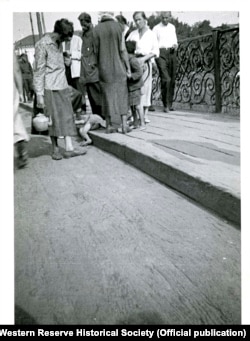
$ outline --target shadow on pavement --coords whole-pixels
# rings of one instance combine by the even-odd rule
[[[164,324],[164,320],[162,318],[159,314],[159,313],[151,311],[147,311],[143,312],[144,311],[141,312],[132,314],[122,320],[117,321],[117,324],[122,325],[151,325]]]
[[[31,138],[28,144],[28,148],[29,158],[34,158],[39,157],[45,155],[50,155],[51,153],[51,143],[49,138],[45,136],[31,136]]]
[[[18,325],[34,325],[38,324],[36,320],[29,314],[20,307],[21,306],[15,305],[15,324]]]

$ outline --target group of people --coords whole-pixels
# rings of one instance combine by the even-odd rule
[[[129,31],[125,21],[121,24],[121,16],[116,18],[112,12],[100,12],[100,22],[93,28],[91,17],[88,13],[81,13],[78,18],[82,29],[81,35],[74,34],[73,24],[66,19],[57,20],[54,26],[54,31],[43,36],[37,43],[35,47],[35,68],[33,72],[33,83],[36,99],[36,107],[44,110],[50,122],[48,129],[52,144],[52,159],[59,160],[63,158],[58,145],[58,138],[63,136],[65,141],[65,152],[64,157],[68,158],[85,154],[86,150],[76,150],[73,146],[71,137],[77,134],[76,124],[80,122],[86,110],[86,93],[93,113],[106,120],[106,133],[112,133],[117,131],[113,124],[119,118],[121,127],[117,130],[124,134],[128,133],[133,129],[144,129],[150,121],[148,117],[148,110],[151,104],[152,80],[152,64],[157,63],[161,80],[162,99],[165,113],[172,109],[172,103],[174,84],[175,62],[177,43],[175,28],[169,21],[172,12],[161,12],[161,22],[151,30],[147,24],[147,19],[144,12],[139,11],[132,14],[136,29]],[[72,101],[72,88],[81,100],[77,110],[73,110]],[[128,123],[128,113],[130,107],[133,118],[133,128]]]

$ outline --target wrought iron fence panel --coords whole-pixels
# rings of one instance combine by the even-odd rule
[[[219,47],[220,53],[220,66],[221,88],[221,98],[222,112],[230,112],[239,109],[240,105],[240,82],[239,71],[240,67],[239,62],[239,30],[228,30],[220,33]]]
[[[213,112],[224,112],[239,111],[240,103],[240,89],[239,66],[239,28],[229,29],[230,30],[221,31],[217,30],[210,34],[184,40],[179,42],[177,53],[177,68],[175,85],[174,102],[175,106],[179,108]],[[152,102],[155,105],[162,105],[161,99],[160,82],[159,74],[157,68],[153,72],[153,79]]]

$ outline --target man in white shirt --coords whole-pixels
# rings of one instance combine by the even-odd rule
[[[164,107],[164,112],[169,112],[169,110],[173,111],[174,110],[172,106],[173,102],[174,91],[176,71],[176,51],[178,46],[175,26],[171,23],[169,21],[171,17],[171,12],[167,11],[165,12],[161,12],[161,22],[153,28],[153,32],[156,34],[160,50],[160,56],[156,60],[159,71],[161,82],[161,90],[162,100]]]
[[[71,41],[63,42],[62,44],[63,48],[64,60],[66,68],[66,74],[67,80],[69,85],[73,86],[75,89],[80,90],[78,86],[79,79],[80,75],[81,61],[81,57],[82,41],[80,37],[76,35],[73,35]]]
[[[67,41],[62,43],[64,59],[65,67],[65,71],[68,84],[76,90],[82,94],[82,108],[83,112],[86,112],[86,91],[85,87],[81,85],[79,81],[80,79],[81,64],[82,52],[82,40],[80,36],[73,34],[71,41]],[[71,93],[75,99],[77,96],[77,91],[71,89]],[[77,114],[77,119],[81,119],[80,110]]]

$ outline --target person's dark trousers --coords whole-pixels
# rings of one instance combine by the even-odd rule
[[[67,80],[68,84],[72,86],[73,86],[72,83],[71,70],[70,66],[65,65],[65,73]]]
[[[70,88],[71,104],[72,102],[73,111],[75,112],[79,111],[82,107],[83,103],[82,102],[82,96],[81,92],[76,89],[73,87],[71,88]]]
[[[66,66],[65,64],[65,72],[68,84],[71,86],[75,89],[81,92],[82,96],[82,110],[85,111],[86,111],[86,103],[85,99],[86,91],[85,86],[84,86],[79,83],[79,77],[73,78],[72,78],[71,74],[71,70],[70,66]]]
[[[28,79],[23,79],[23,88],[25,92],[26,97],[25,100],[27,99],[30,100],[32,99],[34,93],[33,88],[33,82],[32,78]]]
[[[104,119],[105,119],[104,115],[102,114],[101,97],[101,91],[99,82],[94,82],[96,83],[87,83],[86,85],[88,97],[91,107],[93,115],[94,114],[96,114],[100,116]]]
[[[172,108],[173,99],[174,95],[175,80],[176,74],[176,51],[173,49],[169,49],[161,48],[160,50],[160,54],[159,58],[156,59],[156,61],[158,68],[161,81],[161,90],[162,100],[164,107],[167,107]]]

